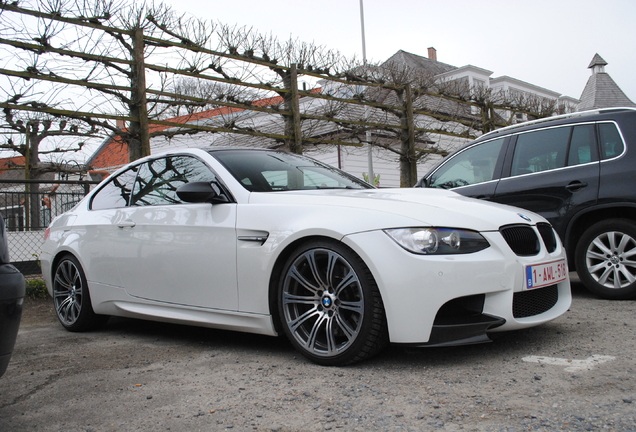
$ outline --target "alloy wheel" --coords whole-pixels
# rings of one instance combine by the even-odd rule
[[[70,326],[76,323],[81,313],[84,288],[82,278],[79,269],[73,261],[69,260],[63,260],[57,268],[55,273],[53,289],[54,303],[57,315],[62,324],[66,326]]]
[[[364,291],[360,278],[349,262],[340,254],[333,250],[319,248],[306,251],[297,257],[288,269],[284,277],[282,295],[282,308],[286,325],[296,341],[307,353],[319,357],[333,357],[347,350],[357,339],[363,325],[364,309]]]
[[[586,253],[586,265],[589,273],[595,281],[606,288],[617,289],[624,288],[630,285],[636,281],[636,240],[626,233],[615,231],[610,231],[598,235],[588,246]]]

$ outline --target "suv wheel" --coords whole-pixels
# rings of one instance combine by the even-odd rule
[[[578,275],[586,287],[594,293],[605,299],[629,299],[636,298],[636,224],[629,219],[610,219],[593,225],[584,232],[577,246],[575,253],[575,261]]]

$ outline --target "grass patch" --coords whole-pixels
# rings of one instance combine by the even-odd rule
[[[32,279],[26,279],[26,296],[33,299],[47,298],[49,296],[47,291],[46,286],[43,280],[38,278]]]

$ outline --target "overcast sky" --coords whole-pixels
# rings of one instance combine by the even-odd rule
[[[596,52],[608,63],[606,71],[632,101],[636,102],[636,32],[633,25],[636,20],[636,0],[406,0],[364,0],[364,11],[367,59],[372,62],[384,61],[399,49],[426,57],[428,47],[437,48],[437,60],[455,66],[473,65],[494,72],[490,77],[510,76],[568,96],[579,98],[591,73],[587,68]],[[175,10],[226,23],[252,27],[262,33],[271,33],[281,39],[294,38],[340,51],[344,55],[362,57],[362,44],[360,20],[360,0],[237,0],[231,1],[209,0],[163,0]]]

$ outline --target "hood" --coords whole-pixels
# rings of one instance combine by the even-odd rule
[[[465,228],[481,231],[494,231],[505,225],[522,223],[533,224],[546,221],[543,217],[523,209],[466,197],[451,191],[440,189],[412,188],[399,188],[401,189],[327,190],[293,191],[270,193],[251,193],[249,204],[269,204],[297,206],[319,206],[322,213],[332,211],[343,213],[349,210],[358,218],[356,223],[361,230],[403,226],[427,226]]]

